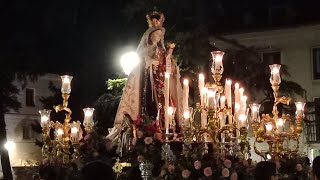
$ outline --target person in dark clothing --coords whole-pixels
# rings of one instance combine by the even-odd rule
[[[313,160],[312,167],[312,172],[311,179],[314,180],[320,180],[320,156],[318,156]]]
[[[262,161],[258,163],[254,172],[254,179],[257,180],[277,180],[277,171],[276,164],[274,162],[266,161]]]
[[[84,180],[114,180],[116,179],[113,171],[111,167],[104,163],[100,161],[94,161],[96,162],[92,162],[86,165],[82,168],[82,172]]]

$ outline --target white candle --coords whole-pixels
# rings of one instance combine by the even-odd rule
[[[220,123],[220,128],[224,127],[226,123],[226,117],[224,111],[223,111],[219,113]]]
[[[84,113],[84,116],[85,114],[83,123],[86,127],[86,125],[93,125],[94,121],[93,123],[93,116],[94,108],[85,108],[83,109]]]
[[[251,114],[250,119],[251,119],[251,123],[254,122],[259,122],[259,109],[261,105],[259,104],[258,104],[252,103],[254,104],[249,104],[249,106],[251,110]]]
[[[232,103],[231,92],[231,87],[232,81],[228,79],[227,78],[225,85],[225,93],[227,101],[227,107],[230,108],[232,107]]]
[[[212,64],[212,70],[215,75],[217,73],[222,74],[224,69],[223,66],[222,60],[223,58],[224,52],[220,51],[213,51],[212,53],[211,51],[213,63]]]
[[[169,106],[169,89],[170,75],[169,73],[165,73],[164,91],[165,93],[165,104],[164,108],[167,109]],[[165,126],[166,132],[168,135],[169,131],[169,118],[168,113],[169,112],[165,111]]]
[[[50,118],[50,116],[51,110],[47,110],[45,109],[43,110],[39,110],[39,112],[41,116],[41,127],[44,128],[49,126]]]
[[[269,65],[271,72],[270,83],[275,85],[279,85],[281,82],[280,71],[281,65],[277,64],[272,64],[274,65]]]
[[[279,118],[276,124],[278,129],[278,131],[279,133],[283,132],[284,120],[281,118]]]
[[[247,124],[246,119],[247,121],[247,116],[244,114],[240,114],[239,117],[239,128],[246,127]]]
[[[64,133],[63,129],[59,128],[58,128],[56,133],[57,137],[57,140],[60,142],[62,142],[62,136]]]
[[[265,125],[266,131],[267,136],[268,135],[272,135],[272,133],[273,125],[270,123],[269,123]]]
[[[239,84],[237,83],[236,82],[234,91],[235,99],[235,109],[237,110],[236,106],[238,106],[239,105],[240,107],[240,97],[239,88]]]
[[[41,116],[41,127],[46,127],[48,123],[49,118],[47,116],[43,116],[42,118]]]
[[[247,96],[242,96],[241,101],[241,105],[240,110],[241,108],[241,113],[244,114],[246,113],[246,108],[247,108],[246,104],[247,100]]]
[[[190,112],[188,111],[184,111],[183,115],[184,119],[183,125],[186,127],[189,127],[190,123],[189,124],[190,116]]]
[[[303,102],[295,102],[296,108],[296,116],[299,117],[303,117],[304,115],[304,111],[305,103]]]
[[[173,119],[175,108],[171,106],[169,106],[168,109],[169,122],[169,126],[173,124],[173,120],[172,122]]]
[[[208,96],[207,94],[208,99],[207,97],[208,101],[207,102],[208,108],[213,109],[215,108],[215,104],[214,106],[215,102],[215,91],[213,90],[208,90]]]
[[[206,110],[205,112],[204,108],[201,112],[201,128],[204,129],[206,128],[207,124],[207,117],[208,115]]]
[[[202,100],[203,104],[201,105],[206,106],[207,106],[206,102],[207,104],[207,98],[208,88],[206,87],[204,87],[202,93]]]
[[[220,107],[222,110],[225,106],[226,97],[225,96],[221,96],[220,99]]]
[[[184,121],[183,123],[184,127],[190,127],[192,112],[193,112],[193,108],[191,107],[187,107],[189,108],[184,108],[183,115]]]
[[[69,135],[73,138],[77,139],[78,137],[78,128],[76,127],[72,127],[71,130],[71,135]]]
[[[183,107],[186,108],[184,107],[189,107],[188,104],[189,90],[189,83],[187,79],[184,79],[183,84]]]
[[[61,75],[62,84],[61,88],[61,92],[65,94],[65,93],[69,94],[71,91],[71,82],[73,77],[72,76],[64,75],[62,77]]]
[[[198,86],[199,90],[200,96],[201,105],[203,105],[203,94],[204,82],[205,78],[203,74],[199,74]]]
[[[239,102],[238,103],[242,102],[241,101],[241,99],[244,95],[244,88],[240,88],[239,91]]]

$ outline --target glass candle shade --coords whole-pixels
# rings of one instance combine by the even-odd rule
[[[62,84],[61,88],[61,92],[64,94],[70,94],[71,92],[71,82],[73,78],[72,76],[64,75],[62,77],[61,75]]]

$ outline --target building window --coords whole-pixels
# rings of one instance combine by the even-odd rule
[[[31,135],[30,137],[31,133],[30,135],[31,132],[30,131],[30,126],[26,125],[22,126],[22,136],[23,140],[27,140],[31,139]]]
[[[314,101],[314,105],[309,108],[308,106],[309,112],[307,112],[305,120],[306,138],[308,143],[316,143],[320,142],[320,98],[315,98]]]
[[[279,51],[274,51],[272,52],[263,52],[262,54],[262,58],[263,62],[264,62],[270,65],[273,64],[281,64],[281,52]]]
[[[26,106],[35,106],[34,98],[35,99],[34,97],[35,95],[34,93],[34,89],[26,88]]]
[[[320,48],[313,48],[312,51],[313,68],[313,79],[315,80],[320,79]]]

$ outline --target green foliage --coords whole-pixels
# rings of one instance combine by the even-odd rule
[[[107,84],[107,88],[110,93],[111,94],[115,96],[121,95],[123,91],[123,89],[127,81],[127,78],[119,78],[115,79],[108,79]]]

